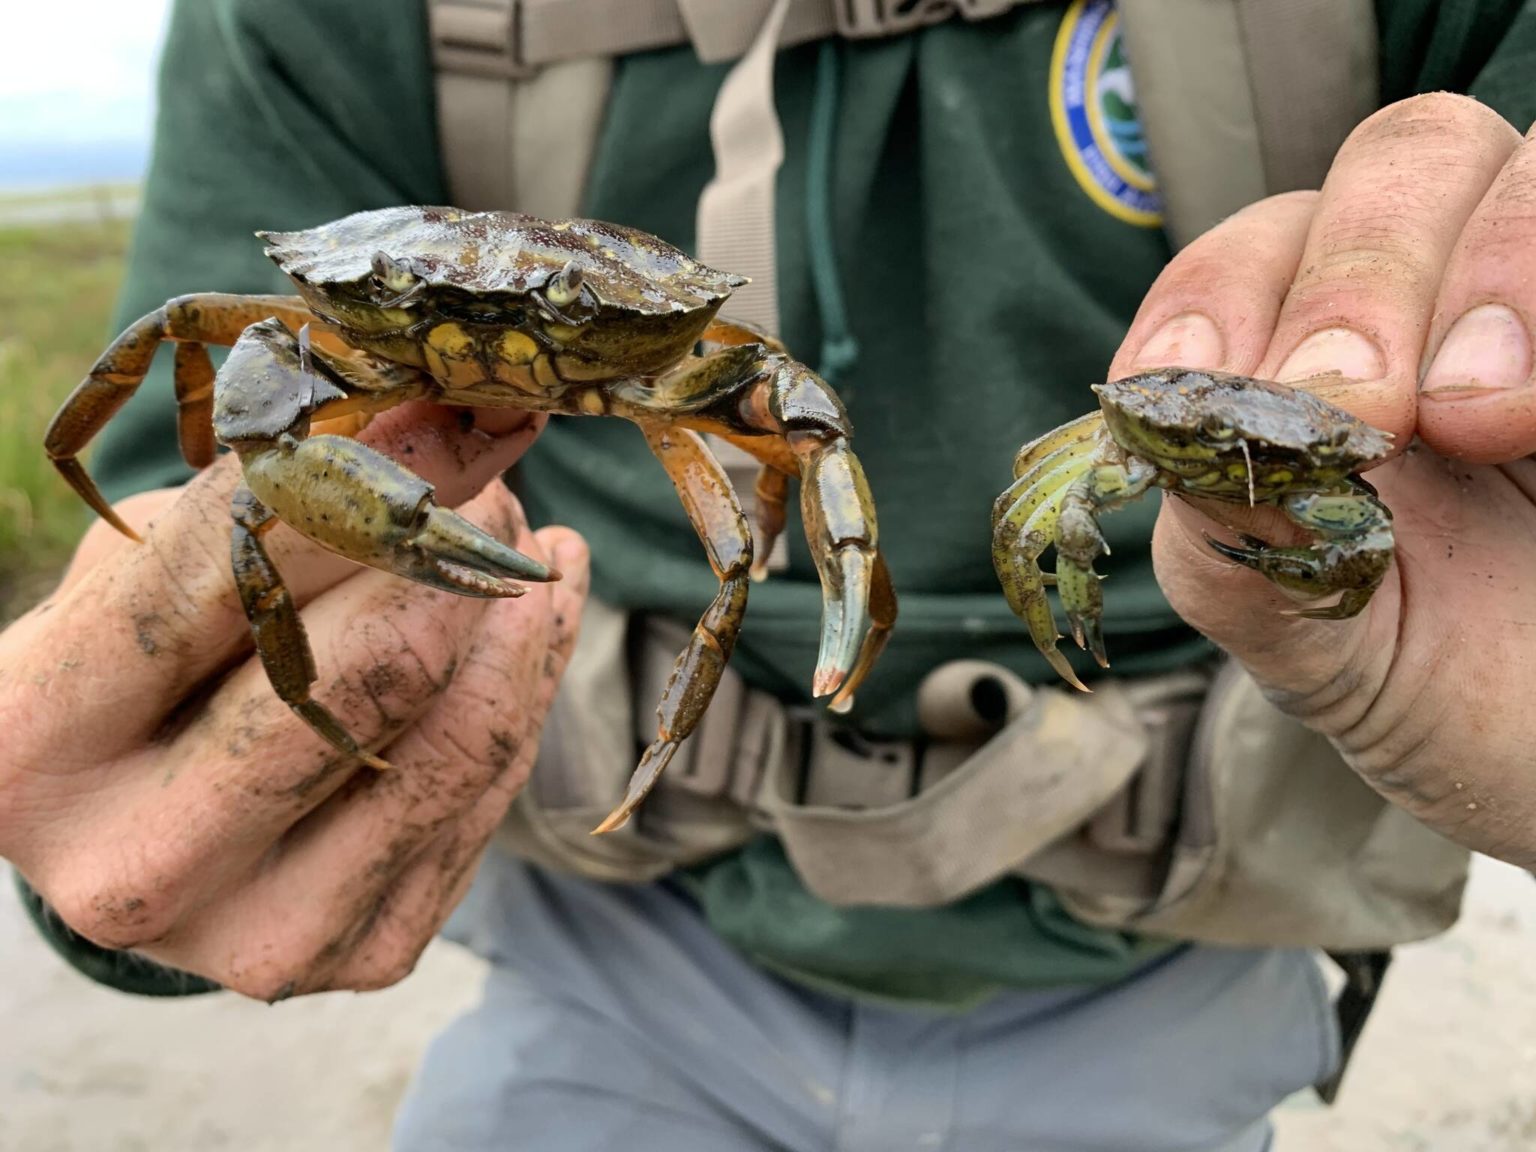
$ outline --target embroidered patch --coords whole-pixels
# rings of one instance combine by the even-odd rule
[[[1055,41],[1049,83],[1050,107],[1055,135],[1069,169],[1093,201],[1116,218],[1138,226],[1153,227],[1162,224],[1162,207],[1147,159],[1146,143],[1138,117],[1134,88],[1113,0],[1073,0],[1065,15]]]

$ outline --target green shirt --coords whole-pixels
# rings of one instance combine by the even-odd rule
[[[1097,8],[1039,3],[978,24],[953,21],[890,40],[805,45],[780,54],[775,83],[788,154],[777,187],[782,334],[796,354],[835,373],[879,507],[881,536],[901,600],[901,621],[852,721],[875,733],[910,732],[915,684],[929,667],[960,656],[997,660],[1033,680],[1051,676],[1002,599],[990,565],[989,512],[1020,444],[1088,408],[1087,384],[1099,379],[1141,299],[1170,254],[1147,185],[1133,109],[1112,73],[1125,62],[1112,48],[1092,70],[1052,69],[1053,55]],[[121,324],[182,291],[284,291],[251,232],[309,226],[364,208],[448,200],[438,161],[425,19],[419,0],[185,0],[175,9],[164,59],[156,146],[118,319]],[[765,840],[690,877],[713,925],[761,963],[814,983],[874,996],[964,1005],[999,987],[1115,979],[1160,945],[1077,926],[1038,888],[1008,879],[951,908],[923,911],[830,908],[804,891],[775,843]],[[628,608],[694,619],[713,593],[713,579],[669,483],[635,429],[617,420],[554,420],[521,468],[525,500],[536,521],[570,523],[591,541],[596,594]],[[585,213],[642,227],[688,248],[699,194],[711,173],[707,116],[727,66],[704,66],[681,47],[620,60],[588,188]],[[1516,0],[1380,0],[1384,100],[1442,87],[1474,92],[1522,127],[1536,117],[1536,14]],[[1151,501],[1104,521],[1116,562],[1105,627],[1122,675],[1167,669],[1204,656],[1206,647],[1170,610],[1151,575]],[[820,593],[797,523],[790,524],[790,570],[754,588],[735,662],[751,681],[789,700],[804,700],[815,653]],[[157,372],[103,437],[92,464],[110,498],[185,478],[175,447],[167,355]],[[1086,82],[1124,171],[1094,192],[1051,100]],[[830,165],[811,162],[815,119],[830,127]],[[815,222],[828,226],[830,246],[811,244]]]

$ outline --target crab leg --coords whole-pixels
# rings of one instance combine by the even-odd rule
[[[747,604],[753,551],[752,534],[726,473],[697,433],[676,426],[643,426],[648,443],[674,483],[689,518],[705,548],[711,567],[719,581],[719,591],[696,625],[686,648],[678,657],[658,709],[658,732],[633,774],[623,801],[594,831],[601,834],[623,826],[654,785],[683,741],[693,732],[715,692],[735,644]]]
[[[1046,578],[1039,568],[1038,558],[1053,543],[1063,493],[1109,450],[1104,442],[1102,418],[1094,412],[1032,442],[1020,450],[1014,464],[1015,481],[996,499],[993,512],[993,564],[1010,608],[1026,623],[1036,646],[1058,674],[1078,689],[1088,690],[1056,647],[1059,632],[1046,592]]]
[[[558,580],[559,573],[513,549],[433,500],[433,486],[386,456],[346,436],[307,434],[312,420],[344,410],[389,406],[423,391],[420,375],[396,365],[367,380],[364,366],[305,351],[299,340],[275,319],[251,325],[234,346],[215,384],[214,421],[217,436],[239,454],[246,479],[233,502],[232,565],[259,655],[278,694],[328,743],[379,768],[387,764],[363,753],[332,715],[308,694],[317,672],[299,615],[259,539],[279,520],[341,556],[450,593],[485,598],[515,597],[524,591],[514,580]]]
[[[784,508],[790,478],[801,471],[795,454],[786,441],[776,437],[758,435],[722,434],[724,438],[763,461],[764,467],[756,482],[758,544],[752,579],[760,579],[759,566],[772,547],[785,522]],[[885,648],[898,614],[898,604],[884,554],[876,547],[867,603],[868,628],[851,671],[829,702],[829,708],[842,713],[851,709],[854,695]],[[805,514],[808,538],[822,529],[812,527],[814,514]]]
[[[179,342],[175,344],[173,378],[178,411],[178,441],[184,460],[193,468],[200,469],[210,465],[215,458],[217,448],[212,424],[215,369],[205,344],[198,342]]]
[[[780,340],[763,329],[744,321],[718,317],[711,321],[700,338],[702,342],[714,344],[723,347],[731,347],[756,344],[763,346],[771,351],[787,355],[787,346]]]
[[[1391,513],[1364,482],[1350,481],[1333,492],[1292,494],[1281,505],[1289,519],[1323,538],[1311,547],[1275,548],[1254,537],[1243,535],[1244,547],[1235,547],[1207,536],[1207,543],[1220,554],[1257,571],[1281,588],[1312,599],[1343,591],[1337,603],[1313,608],[1288,610],[1287,614],[1315,619],[1341,619],[1356,615],[1366,607],[1389,568],[1394,549]]]
[[[754,517],[759,545],[751,573],[753,581],[760,581],[766,578],[768,561],[785,526],[787,517],[786,512],[791,474],[765,463],[759,473],[754,486]]]
[[[766,579],[768,564],[776,543],[785,525],[785,513],[790,479],[798,470],[783,471],[769,463],[765,463],[756,480],[754,511],[757,545],[752,575],[754,582]],[[735,347],[754,344],[763,346],[773,352],[788,354],[784,343],[764,330],[746,322],[716,317],[700,337],[701,342],[715,344],[721,347]]]
[[[1091,468],[1068,487],[1061,500],[1055,535],[1058,592],[1076,644],[1091,653],[1101,668],[1109,668],[1102,635],[1102,594],[1098,577],[1093,570],[1093,560],[1109,550],[1097,523],[1098,515],[1138,498],[1157,480],[1157,467],[1133,456],[1122,463],[1100,464]]]
[[[810,369],[780,354],[769,354],[750,390],[741,395],[734,405],[745,431],[754,429],[782,437],[792,454],[801,483],[801,511],[807,539],[823,585],[824,619],[813,689],[815,696],[837,695],[859,662],[861,643],[869,624],[870,591],[876,565],[878,539],[875,510],[862,467],[850,446],[851,428],[838,398]]]
[[[235,492],[232,503],[231,558],[236,584],[267,678],[280,699],[309,724],[314,731],[339,751],[359,757],[370,767],[386,771],[391,765],[359,747],[330,710],[310,696],[310,690],[319,675],[295,602],[263,545],[262,537],[280,521],[243,483]]]
[[[203,293],[177,297],[135,322],[113,341],[55,415],[46,433],[45,447],[57,470],[86,503],[117,530],[133,540],[139,538],[115,513],[76,457],[134,394],[145,376],[162,341],[178,342],[175,370],[181,444],[188,463],[198,468],[212,461],[213,444],[205,429],[211,405],[213,372],[204,344],[232,345],[249,324],[275,315],[296,328],[316,320],[298,296],[249,296],[215,293]]]
[[[812,692],[817,696],[831,695],[840,707],[847,707],[853,670],[867,671],[895,618],[895,594],[881,598],[879,619],[871,620],[871,595],[880,561],[874,507],[860,463],[849,446],[850,425],[841,403],[829,387],[805,366],[758,343],[742,343],[693,361],[678,371],[653,382],[615,385],[610,392],[616,411],[644,424],[659,418],[725,437],[777,470],[800,478],[802,521],[823,588],[823,628]]]

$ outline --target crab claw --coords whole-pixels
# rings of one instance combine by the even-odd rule
[[[463,595],[490,597],[521,597],[525,588],[507,582],[516,579],[544,582],[559,580],[562,573],[509,547],[458,514],[429,502],[425,510],[425,523],[416,535],[396,548],[397,563],[391,570],[414,581]]]
[[[1210,548],[1221,556],[1259,572],[1263,572],[1266,566],[1261,558],[1268,549],[1267,544],[1255,537],[1244,535],[1240,536],[1248,547],[1238,547],[1217,539],[1207,533],[1203,533],[1205,541]]]
[[[838,548],[834,562],[822,566],[825,596],[823,620],[817,665],[813,679],[813,695],[819,698],[839,692],[855,666],[869,622],[868,606],[873,573],[873,553],[854,544]]]
[[[514,597],[524,592],[513,580],[545,582],[559,579],[561,573],[509,547],[455,512],[436,505],[431,485],[382,453],[347,437],[320,435],[301,440],[287,433],[269,445],[238,444],[249,488],[287,524],[345,558],[442,590],[475,597]]]
[[[823,621],[812,691],[815,697],[835,695],[840,709],[845,709],[853,691],[871,666],[896,615],[894,595],[882,584],[881,605],[873,626],[882,635],[866,637],[872,626],[870,599],[879,557],[876,516],[864,473],[845,436],[821,432],[793,435],[789,438],[800,470],[802,520],[823,590]]]

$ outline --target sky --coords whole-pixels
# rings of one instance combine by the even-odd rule
[[[5,21],[6,63],[0,70],[0,186],[131,179],[138,176],[147,150],[152,122],[155,66],[170,0],[34,0],[10,6]]]

